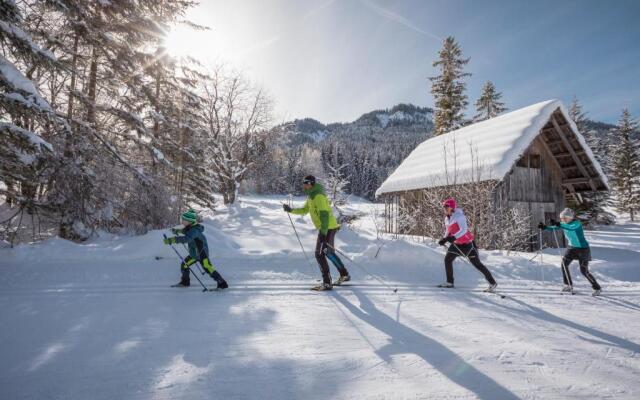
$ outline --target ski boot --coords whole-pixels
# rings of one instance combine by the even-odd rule
[[[492,283],[494,284],[490,284],[488,288],[484,290],[484,292],[493,293],[494,293],[495,290],[497,286],[497,283]]]
[[[453,283],[447,282],[446,282],[437,286],[437,287],[442,288],[453,288],[455,287]]]
[[[591,295],[595,297],[600,295],[602,291],[601,289],[595,289]]]
[[[332,290],[332,284],[328,283],[322,283],[322,284],[311,288],[311,290],[318,291],[327,291]]]
[[[575,294],[573,289],[572,285],[566,285],[562,288],[561,293],[564,294]]]
[[[185,288],[190,286],[190,282],[181,281],[176,284],[171,285],[171,287]]]
[[[334,283],[333,281],[333,286],[340,286],[342,283],[350,281],[350,275],[346,274],[348,275],[340,276]]]
[[[219,290],[228,288],[228,284],[227,283],[222,277],[217,270],[215,270],[209,274],[216,281],[217,285],[217,289]]]

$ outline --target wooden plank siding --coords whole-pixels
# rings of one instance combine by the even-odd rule
[[[527,211],[530,217],[530,230],[533,241],[537,240],[537,226],[539,222],[549,222],[549,215],[557,215],[565,206],[565,192],[563,188],[563,172],[539,135],[509,173],[498,186],[494,194],[496,209],[516,207]],[[548,247],[555,247],[555,241],[551,232],[543,234],[543,244]],[[539,162],[533,163],[531,161],[539,158]]]

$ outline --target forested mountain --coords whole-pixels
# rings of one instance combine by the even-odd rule
[[[370,111],[352,122],[324,124],[312,118],[299,119],[281,124],[272,129],[264,149],[265,159],[257,164],[245,189],[262,193],[300,193],[300,182],[305,175],[314,174],[325,179],[337,173],[346,183],[345,192],[372,199],[377,188],[418,144],[433,136],[433,109],[407,104],[399,104],[389,109]],[[608,159],[613,140],[612,132],[616,129],[615,125],[586,119],[583,133],[605,170],[609,171]]]
[[[399,104],[389,109],[372,111],[363,115],[353,122],[324,124],[311,118],[299,119],[276,126],[271,132],[265,147],[265,162],[257,165],[251,181],[256,191],[266,193],[299,193],[301,179],[304,175],[313,174],[326,178],[332,177],[341,179],[345,181],[344,191],[371,199],[378,186],[418,144],[431,136],[433,131],[432,110],[408,104]]]

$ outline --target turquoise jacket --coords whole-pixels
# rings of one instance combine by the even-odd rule
[[[547,226],[544,230],[555,230],[562,229],[566,238],[569,242],[569,246],[573,248],[589,248],[589,245],[585,237],[584,232],[582,225],[580,221],[574,219],[569,224],[560,223],[560,227],[554,226]]]
[[[209,252],[207,240],[203,233],[204,227],[199,224],[191,225],[179,231],[185,236],[175,236],[175,243],[187,243],[190,257],[198,261],[209,257]]]

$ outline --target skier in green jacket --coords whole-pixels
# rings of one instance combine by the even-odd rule
[[[313,288],[316,290],[331,290],[333,285],[338,285],[350,280],[350,275],[341,260],[336,254],[334,246],[335,236],[340,227],[334,215],[328,199],[321,184],[317,183],[314,176],[309,175],[304,178],[303,183],[303,190],[308,197],[303,208],[292,208],[286,204],[283,205],[284,211],[298,215],[303,215],[310,214],[313,224],[319,231],[316,244],[315,256],[320,268],[323,280],[323,284]],[[340,273],[340,278],[332,283],[327,258],[333,263]]]
[[[601,287],[594,276],[589,271],[588,265],[591,260],[591,254],[589,245],[585,237],[581,222],[575,218],[574,212],[569,208],[565,208],[560,214],[560,218],[561,222],[551,220],[551,225],[547,226],[542,223],[539,224],[539,229],[553,231],[561,229],[569,242],[569,246],[566,251],[562,259],[562,264],[563,280],[565,285],[561,291],[566,292],[573,293],[573,286],[569,268],[569,264],[574,260],[578,260],[581,272],[591,284],[594,291],[592,295],[596,296],[601,293]]]

